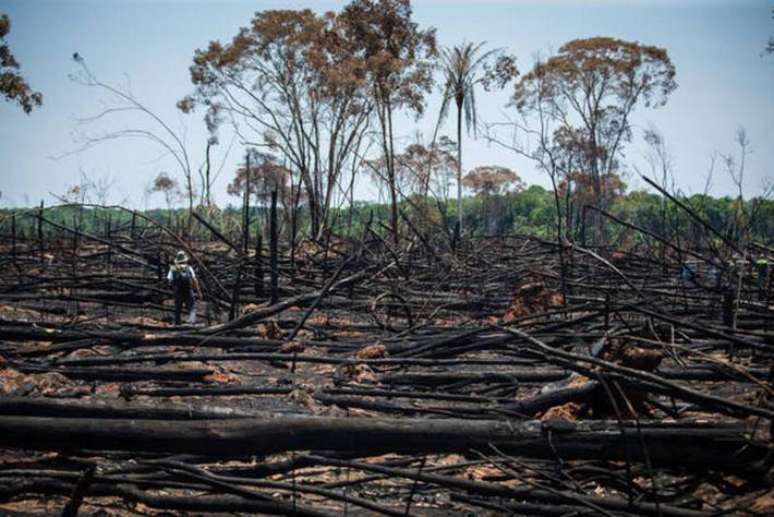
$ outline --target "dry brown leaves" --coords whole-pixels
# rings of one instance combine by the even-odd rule
[[[120,394],[121,384],[117,383],[98,383],[95,388],[94,394],[100,396],[113,396],[118,397]]]
[[[549,420],[557,420],[574,421],[578,419],[582,407],[580,403],[574,402],[570,402],[566,404],[550,408],[541,415],[539,419],[544,421]]]
[[[573,421],[577,420],[584,409],[582,404],[575,402],[570,402],[563,405],[555,406],[550,408],[538,417],[542,421],[557,419],[569,421]],[[566,385],[567,388],[574,388],[582,386],[590,381],[587,377],[580,375],[574,375]]]
[[[268,306],[268,303],[257,304],[249,303],[242,306],[241,310],[241,314],[243,315],[251,313]]]
[[[79,349],[74,351],[67,355],[68,358],[76,359],[77,358],[86,358],[100,356],[107,356],[112,354],[108,345],[99,345],[94,347]]]
[[[312,386],[305,384],[298,384],[296,388],[288,395],[288,398],[295,401],[315,415],[324,412],[323,408],[318,404],[313,395],[314,389]]]
[[[579,387],[589,382],[589,378],[582,375],[574,375],[568,383],[567,386],[568,388]]]
[[[378,380],[377,376],[373,370],[368,366],[363,364],[356,364],[354,365],[350,364],[342,366],[339,370],[340,374],[356,383],[367,383],[376,384]]]
[[[214,372],[214,373],[207,375],[202,378],[207,382],[211,382],[221,384],[228,384],[237,383],[241,382],[241,379],[233,373],[225,372]]]
[[[496,468],[489,466],[483,465],[485,466],[476,466],[470,467],[466,469],[466,476],[468,479],[480,481],[484,480],[488,480],[494,478],[502,476],[502,471]]]
[[[331,323],[343,326],[349,326],[355,324],[354,318],[340,315],[327,315],[326,313],[325,317],[328,323]]]
[[[305,342],[298,340],[295,340],[284,343],[279,349],[279,353],[301,353],[305,351],[306,347]]]
[[[9,395],[26,386],[30,390],[42,395],[53,395],[65,388],[73,387],[68,378],[61,374],[53,372],[37,374],[25,374],[11,368],[3,368],[0,372],[0,394],[5,395]]]
[[[56,459],[60,454],[56,452],[50,452],[38,453],[22,450],[4,449],[0,451],[0,466],[14,465],[14,468],[24,468],[36,465]]]
[[[511,487],[516,487],[524,484],[520,479],[502,479],[504,474],[502,470],[496,467],[487,465],[480,465],[478,466],[472,466],[465,469],[465,477],[471,480],[480,481],[492,481],[497,480],[499,484]]]
[[[0,515],[56,515],[61,514],[63,506],[66,504],[66,499],[60,496],[50,496],[45,498],[27,499],[0,504]]]
[[[767,492],[753,501],[750,507],[752,511],[760,513],[764,515],[770,515],[774,514],[774,489]]]
[[[61,374],[53,372],[30,375],[38,391],[43,395],[50,395],[55,394],[64,388],[69,386],[70,382],[68,378]]]
[[[331,319],[328,315],[324,314],[317,314],[306,319],[306,324],[311,325],[327,325],[331,323]]]
[[[509,322],[525,316],[550,310],[550,309],[564,305],[564,298],[560,293],[548,290],[543,282],[538,281],[528,283],[521,286],[516,292],[512,302],[506,311],[503,317],[503,321]]]
[[[175,364],[177,369],[186,370],[212,369],[211,367],[203,362],[199,361],[182,361]]]
[[[281,339],[283,335],[283,332],[280,327],[276,321],[268,321],[270,322],[262,323],[258,324],[256,328],[257,332],[261,337],[269,339]]]
[[[33,321],[40,321],[42,317],[40,312],[30,309],[23,308],[7,304],[0,304],[0,316],[5,316],[11,319],[17,319]]]
[[[5,368],[0,372],[0,393],[4,395],[9,395],[28,382],[28,377],[15,369]]]
[[[459,454],[449,454],[447,455],[443,455],[438,457],[434,463],[434,465],[441,466],[449,466],[465,462],[466,461],[465,457]]]
[[[307,367],[309,371],[319,375],[328,376],[333,374],[336,370],[336,366],[331,364],[314,364],[312,363]]]
[[[355,354],[355,358],[360,360],[364,360],[382,358],[386,357],[388,353],[385,346],[379,342],[374,344],[365,346],[359,349]]]

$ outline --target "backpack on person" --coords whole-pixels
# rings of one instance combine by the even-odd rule
[[[172,283],[175,289],[186,290],[190,290],[192,287],[192,277],[190,268],[187,266],[183,266],[185,267],[174,270],[172,274]]]

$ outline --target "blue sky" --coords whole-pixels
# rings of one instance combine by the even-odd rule
[[[144,199],[143,190],[160,170],[174,171],[173,164],[154,147],[143,141],[114,141],[56,160],[50,158],[78,148],[73,136],[79,131],[99,132],[136,126],[136,120],[118,117],[106,124],[79,125],[75,119],[98,113],[110,98],[67,79],[77,68],[71,57],[77,50],[101,80],[115,84],[130,82],[133,93],[184,135],[195,165],[202,161],[206,134],[200,116],[178,114],[174,103],[192,90],[187,72],[194,51],[214,39],[229,40],[259,9],[308,7],[321,11],[341,8],[346,3],[320,0],[291,1],[247,0],[0,0],[0,11],[10,15],[13,28],[7,40],[31,86],[44,94],[44,106],[27,115],[10,103],[0,102],[0,206],[18,206],[53,200],[49,193],[60,194],[79,181],[83,172],[92,179],[111,178],[110,202],[161,205],[161,198]],[[626,149],[627,168],[643,167],[641,129],[653,124],[662,131],[674,160],[677,185],[686,193],[702,192],[712,152],[735,153],[734,137],[738,126],[745,126],[753,153],[748,158],[745,176],[747,196],[760,192],[763,181],[774,177],[774,55],[760,56],[770,36],[774,35],[773,0],[690,1],[601,0],[591,1],[551,0],[414,0],[414,18],[422,27],[435,26],[441,45],[486,41],[490,47],[502,47],[516,55],[522,73],[530,67],[535,52],[547,53],[571,39],[604,35],[665,47],[677,69],[678,88],[665,107],[657,110],[638,109],[633,117],[636,139]],[[548,185],[547,178],[532,163],[481,139],[465,138],[463,150],[465,169],[487,164],[510,166],[527,182]],[[401,119],[397,129],[404,143],[418,131],[430,136],[437,115],[440,97],[435,93],[428,100],[427,115],[421,120]],[[508,113],[506,92],[491,94],[478,92],[479,117],[488,122],[502,121]],[[224,190],[243,151],[235,144],[215,188],[217,202],[238,201],[227,196]],[[734,186],[718,166],[712,181],[712,194],[731,194]],[[361,198],[374,198],[376,191],[363,176],[356,191]],[[231,138],[224,133],[215,159],[220,162]],[[443,132],[453,134],[453,117]],[[632,175],[630,186],[643,187]]]

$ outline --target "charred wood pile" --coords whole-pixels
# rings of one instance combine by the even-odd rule
[[[242,513],[310,515],[655,515],[659,516],[764,515],[774,512],[772,434],[774,411],[774,314],[771,273],[749,257],[774,257],[770,248],[682,248],[629,228],[640,244],[623,249],[552,242],[529,236],[459,241],[453,248],[412,227],[399,245],[367,226],[360,237],[277,243],[231,235],[197,215],[195,238],[137,217],[95,236],[39,211],[36,232],[18,233],[15,221],[0,221],[0,513],[11,515],[82,515]],[[200,324],[173,326],[173,292],[164,278],[178,248],[187,251],[206,295],[197,304]]]

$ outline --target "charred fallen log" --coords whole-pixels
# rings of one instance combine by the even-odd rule
[[[181,382],[202,381],[205,377],[214,373],[213,369],[153,369],[147,368],[143,369],[97,368],[62,367],[48,367],[26,364],[14,364],[13,367],[19,371],[26,373],[57,373],[73,379],[111,381],[138,381],[142,380],[175,381]]]
[[[197,420],[243,418],[254,418],[258,416],[267,416],[266,413],[222,406],[216,406],[200,403],[183,403],[157,402],[152,404],[144,403],[129,403],[119,400],[90,400],[86,401],[23,397],[2,397],[0,401],[0,415],[74,418],[81,419],[129,419],[152,420]]]
[[[486,449],[491,444],[511,454],[535,458],[589,459],[649,461],[653,464],[698,469],[716,468],[749,470],[753,462],[763,459],[764,448],[749,442],[747,428],[737,424],[690,422],[630,422],[588,421],[584,422],[548,421],[504,421],[484,420],[293,417],[186,422],[153,420],[88,419],[2,416],[0,420],[0,446],[26,449],[71,451],[96,449],[198,454],[231,457],[294,450],[324,449],[364,453],[383,452],[465,452],[471,449]]]

